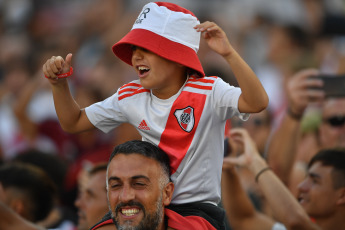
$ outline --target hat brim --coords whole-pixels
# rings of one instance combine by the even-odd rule
[[[117,43],[113,45],[112,49],[115,55],[127,64],[132,65],[131,58],[132,60],[132,51],[131,46],[133,45],[144,48],[164,58],[175,62],[183,65],[192,69],[196,71],[200,78],[205,76],[202,66],[196,53],[193,49],[179,43],[170,40],[157,34],[147,30],[143,29],[133,29]]]

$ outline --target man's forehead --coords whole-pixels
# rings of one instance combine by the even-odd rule
[[[326,177],[331,175],[332,167],[330,166],[326,166],[321,163],[323,162],[317,161],[311,165],[308,171],[308,174],[318,175],[320,177]]]
[[[345,97],[340,97],[342,98],[330,98],[325,101],[325,103],[323,107],[323,114],[328,114],[332,115],[345,114]]]
[[[90,175],[87,184],[87,188],[91,189],[95,187],[105,187],[106,181],[106,171],[100,171],[94,174]]]
[[[135,153],[131,154],[119,154],[115,156],[114,157],[111,161],[109,165],[108,174],[108,176],[122,176],[131,177],[135,176],[140,175],[150,176],[156,172],[159,172],[159,166],[158,162],[152,159],[142,155],[140,154]]]

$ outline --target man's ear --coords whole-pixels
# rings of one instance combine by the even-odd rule
[[[174,189],[174,184],[171,182],[170,182],[164,187],[163,192],[163,202],[164,206],[165,206],[169,205],[172,199],[172,197]]]
[[[345,205],[345,187],[344,187],[340,189],[339,194],[340,194],[338,199],[336,203],[338,205]]]
[[[9,205],[11,208],[12,209],[21,216],[24,216],[24,205],[22,200],[20,199],[12,199]]]

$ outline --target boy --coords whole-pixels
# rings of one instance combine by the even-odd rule
[[[268,105],[268,97],[259,80],[251,69],[231,46],[224,31],[213,22],[200,23],[193,13],[175,4],[163,2],[152,2],[145,5],[129,33],[112,47],[114,54],[126,63],[133,66],[140,79],[123,86],[112,96],[102,102],[94,104],[84,109],[80,109],[71,96],[66,79],[60,79],[58,73],[67,76],[71,73],[71,54],[67,54],[66,61],[61,57],[53,57],[44,64],[43,71],[51,83],[56,110],[62,128],[69,132],[79,132],[97,127],[107,133],[122,123],[127,122],[138,128],[143,140],[152,142],[168,153],[171,163],[172,177],[175,187],[171,208],[185,215],[202,215],[220,230],[223,220],[216,206],[220,200],[220,184],[223,155],[224,128],[226,120],[236,115],[246,120],[247,114],[240,113],[254,113],[263,110]],[[232,69],[241,89],[229,85],[217,77],[206,77],[196,53],[199,46],[200,32],[212,50],[223,56]],[[196,209],[207,211],[194,213]]]

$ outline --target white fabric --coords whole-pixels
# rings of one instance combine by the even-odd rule
[[[272,230],[287,230],[285,226],[280,223],[279,224],[278,222],[274,224],[272,228]]]
[[[137,128],[144,140],[154,143],[168,153],[170,157],[179,156],[186,148],[186,154],[177,165],[176,172],[172,174],[172,179],[175,184],[175,191],[173,197],[173,203],[177,204],[193,202],[210,202],[216,204],[220,202],[220,185],[224,143],[224,130],[226,120],[236,115],[244,119],[248,119],[248,114],[240,114],[237,109],[238,101],[241,92],[240,88],[236,88],[215,77],[206,77],[202,79],[190,78],[176,95],[166,100],[160,99],[141,87],[138,79],[120,88],[114,95],[103,101],[89,106],[85,110],[90,121],[99,129],[108,132],[124,122],[128,122]],[[166,132],[172,135],[165,138]],[[185,111],[180,118],[181,110]],[[175,126],[170,130],[169,125]],[[123,95],[128,97],[122,99]],[[187,143],[188,139],[192,140]]]
[[[171,10],[164,6],[159,6],[155,3],[147,3],[143,8],[132,28],[133,29],[145,29],[164,37],[172,41],[182,44],[191,48],[196,52],[197,52],[199,48],[200,38],[200,33],[193,29],[197,24],[200,24],[196,17],[192,16],[191,14],[187,14],[180,12],[176,12]]]

